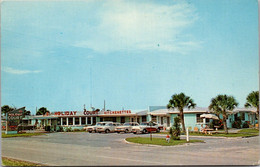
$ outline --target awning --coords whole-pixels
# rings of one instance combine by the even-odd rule
[[[219,120],[219,119],[216,115],[212,114],[203,114],[199,116],[202,118],[207,118],[212,119]]]

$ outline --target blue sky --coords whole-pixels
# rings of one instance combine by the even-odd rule
[[[111,110],[132,109],[145,109],[151,105],[166,105],[173,94],[182,92],[191,97],[199,107],[207,107],[211,99],[219,94],[234,95],[242,108],[248,93],[259,88],[258,78],[259,64],[258,49],[258,9],[256,0],[223,0],[155,1],[141,0],[121,1],[90,0],[86,1],[34,1],[3,1],[1,8],[1,105],[8,105],[18,107],[25,106],[34,113],[36,107],[46,107],[51,111],[82,110],[85,103],[88,109],[91,103],[96,108],[103,109],[103,101],[106,100],[106,108]]]

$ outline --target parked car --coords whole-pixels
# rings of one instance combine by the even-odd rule
[[[107,123],[109,122],[97,122],[97,124],[93,126],[84,127],[84,130],[85,128],[87,132],[88,131],[90,133],[95,132],[96,133],[97,132],[96,129],[98,127],[106,124]],[[112,121],[111,123],[113,123]]]
[[[145,133],[156,132],[160,132],[160,130],[164,127],[161,125],[156,124],[158,123],[150,122],[152,123],[146,122],[141,123],[139,126],[137,126],[133,127],[132,130],[132,131],[134,134],[139,133]]]
[[[116,127],[115,132],[119,133],[122,132],[129,133],[127,132],[132,132],[132,128],[135,126],[139,126],[140,125],[136,122],[128,122],[126,123],[125,123],[121,126]]]
[[[111,132],[115,132],[115,128],[118,126],[120,126],[120,123],[116,123],[111,122],[103,124],[102,125],[97,127],[96,130],[96,131],[100,133],[103,132],[107,133]]]

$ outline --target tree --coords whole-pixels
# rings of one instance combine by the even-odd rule
[[[7,105],[5,105],[1,107],[1,114],[4,114],[5,117],[7,113],[15,109]]]
[[[259,91],[253,91],[249,94],[248,95],[246,99],[247,101],[244,106],[247,108],[249,107],[253,107],[257,109],[257,114],[259,117]]]
[[[232,111],[234,108],[238,106],[238,103],[233,96],[221,95],[219,95],[214,98],[211,99],[211,103],[209,107],[208,108],[216,114],[222,114],[223,118],[223,122],[225,133],[228,133],[227,124],[226,122],[227,118],[228,111]]]
[[[51,113],[46,109],[48,108],[42,107],[39,109],[38,110],[36,113],[36,115],[45,115],[47,113]]]
[[[169,132],[171,136],[171,139],[176,140],[180,140],[180,137],[179,137],[181,133],[181,129],[179,123],[180,125],[180,117],[178,116],[174,118],[174,123],[172,127],[170,128],[170,132]]]
[[[170,99],[168,104],[167,107],[169,109],[173,108],[171,109],[177,108],[180,112],[180,116],[182,127],[182,131],[185,132],[186,132],[184,120],[184,116],[183,111],[186,106],[189,110],[191,108],[195,108],[196,105],[190,97],[185,95],[184,93],[179,93],[181,94],[176,94],[172,95],[171,99]]]
[[[27,110],[25,110],[24,113],[24,115],[31,115],[31,112]]]

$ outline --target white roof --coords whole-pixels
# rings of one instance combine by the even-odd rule
[[[178,114],[179,112],[179,110],[177,109],[157,109],[159,110],[155,110],[149,113],[152,115],[161,115],[174,114]],[[193,109],[191,109],[185,108],[184,111],[185,114],[190,113],[207,113],[209,112],[208,108],[197,107]]]
[[[207,108],[200,107],[196,107],[192,109],[191,107],[191,109],[185,108],[184,109],[184,114],[191,113],[208,113],[209,111],[209,109]],[[176,108],[174,109],[169,109],[169,113],[174,114],[178,114],[179,112],[180,111]]]

